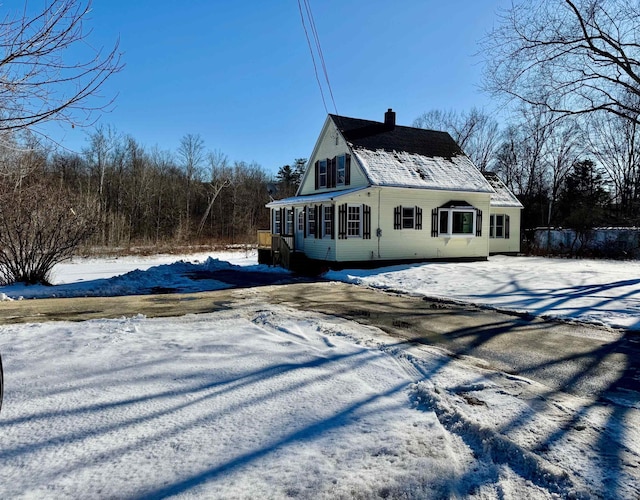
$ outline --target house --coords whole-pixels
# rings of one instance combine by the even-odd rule
[[[489,254],[499,252],[518,253],[520,240],[520,212],[522,205],[495,175],[481,173],[448,133],[396,125],[395,114],[390,108],[379,122],[328,114],[295,197],[271,201],[267,206],[271,212],[270,232],[261,235],[260,262],[276,263],[299,270],[316,265],[338,268],[348,266],[378,266],[398,262],[434,260],[486,260]]]
[[[490,206],[491,210],[489,222],[489,251],[491,255],[496,254],[502,254],[513,255],[519,253],[520,249],[520,229],[521,211],[523,206],[517,198],[494,172],[483,172],[483,174],[494,190],[491,196]],[[514,235],[512,232],[512,228],[518,232]]]

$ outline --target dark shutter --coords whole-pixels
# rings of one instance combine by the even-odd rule
[[[347,235],[346,236],[347,220],[347,204],[343,204],[339,206],[339,212],[338,239],[346,239]]]
[[[431,236],[433,237],[437,237],[438,235],[438,210],[439,209],[436,208],[432,209],[432,219]]]
[[[322,222],[320,219],[319,215],[321,216],[322,212],[321,210],[321,206],[316,205],[314,206],[315,218],[315,233],[314,237],[316,238],[320,238],[321,236],[321,228]]]
[[[394,230],[398,230],[401,229],[401,215],[402,207],[398,206],[394,208]]]
[[[371,239],[371,208],[367,205],[363,205],[363,239]]]
[[[350,154],[346,154],[345,157],[345,185],[350,185],[351,158]]]
[[[332,188],[336,187],[336,179],[337,175],[336,168],[337,163],[336,160],[336,156],[331,159],[327,159],[327,187]]]
[[[320,175],[319,166],[319,161],[317,160],[314,165],[315,166],[314,171],[315,169],[315,189],[318,190],[319,188],[319,173]]]
[[[280,235],[284,235],[285,224],[285,220],[286,214],[285,208],[280,208]]]
[[[477,215],[476,220],[476,236],[478,237],[482,236],[482,211],[480,210],[476,210]]]
[[[415,229],[418,230],[422,230],[422,210],[421,208],[416,206],[415,209]]]
[[[331,239],[335,239],[335,205],[331,205],[330,208],[331,228]]]
[[[307,206],[304,206],[303,209],[303,232],[305,239],[307,236]]]
[[[508,215],[505,215],[504,218],[504,225],[505,223],[504,231],[504,235],[505,239],[509,239],[510,237],[510,220]]]

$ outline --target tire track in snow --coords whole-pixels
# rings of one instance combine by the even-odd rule
[[[462,456],[470,450],[478,461],[483,462],[488,469],[494,471],[504,464],[522,477],[527,479],[550,494],[573,499],[587,499],[594,498],[594,493],[572,479],[566,471],[518,444],[504,435],[470,420],[456,407],[456,403],[450,400],[460,392],[452,393],[448,390],[440,388],[427,380],[449,361],[447,356],[441,353],[437,353],[441,360],[430,367],[426,367],[426,360],[421,357],[421,352],[414,352],[416,347],[401,348],[380,343],[377,347],[394,358],[396,362],[414,381],[409,394],[410,399],[417,410],[434,412],[443,429],[452,437],[447,444],[456,451],[451,456]],[[469,481],[463,480],[452,493],[453,498],[461,498],[470,492],[461,491]],[[456,463],[456,469],[460,471],[460,476],[464,475],[462,464]],[[420,346],[417,351],[426,351],[433,355],[435,352]],[[517,380],[529,383],[526,379],[517,378]],[[461,440],[453,439],[453,435]]]

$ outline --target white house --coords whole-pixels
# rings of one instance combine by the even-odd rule
[[[394,112],[389,108],[382,123],[330,114],[324,124],[295,197],[272,201],[267,206],[271,211],[270,245],[259,253],[261,262],[275,262],[299,270],[316,265],[332,267],[385,265],[394,262],[434,260],[485,260],[490,253],[518,253],[520,241],[520,212],[522,205],[495,175],[484,176],[463,152],[448,133],[396,125]]]

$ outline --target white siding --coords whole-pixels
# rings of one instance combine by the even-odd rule
[[[521,235],[520,231],[521,219],[521,208],[493,207],[492,209],[492,213],[497,214],[504,214],[509,216],[509,238],[490,238],[489,243],[489,249],[491,254],[498,253],[519,253],[520,249]]]
[[[340,198],[338,205],[345,203],[365,204],[371,206],[371,239],[367,240],[359,238],[335,239],[337,249],[336,256],[338,261],[422,259],[475,258],[487,258],[489,250],[489,193],[468,193],[399,188],[371,188]],[[439,207],[452,200],[463,200],[482,211],[482,234],[479,238],[474,235],[467,237],[431,237],[431,210]],[[399,205],[411,207],[416,206],[422,208],[422,229],[394,229],[394,208]],[[380,237],[375,233],[378,228],[382,231]]]

